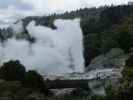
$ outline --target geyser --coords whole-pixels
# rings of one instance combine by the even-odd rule
[[[31,44],[27,41],[23,39],[19,40],[16,39],[14,34],[14,37],[9,39],[5,42],[4,43],[0,43],[0,58],[1,64],[4,62],[11,60],[20,60],[21,63],[26,66],[27,70],[31,69],[36,70],[42,74],[59,74],[66,73],[79,72],[83,72],[84,70],[84,66],[83,49],[82,38],[83,40],[82,32],[80,26],[80,21],[79,19],[71,20],[66,20],[57,19],[54,23],[57,28],[56,30],[53,30],[50,28],[38,25],[36,25],[35,21],[32,21],[28,24],[27,29],[29,34],[36,39],[36,42],[32,44]],[[19,33],[17,27],[13,27],[15,31]],[[21,28],[21,26],[18,27]]]

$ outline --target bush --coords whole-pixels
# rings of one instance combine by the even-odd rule
[[[129,55],[131,56],[126,60],[126,65],[123,70],[122,73],[124,80],[133,81],[133,55]]]
[[[106,92],[107,94],[106,99],[109,100],[132,100],[133,96],[133,69],[132,62],[133,58],[132,60],[132,54],[126,62],[126,65],[123,70],[122,73],[123,77],[121,81],[116,85],[118,86],[111,86],[111,85],[106,88]]]
[[[126,66],[131,67],[133,67],[133,56],[132,54],[129,58],[129,59],[126,60]]]
[[[25,86],[28,87],[35,89],[37,89],[42,92],[46,94],[48,94],[48,90],[42,76],[35,71],[29,70],[31,71],[26,72],[24,83]]]
[[[105,100],[104,96],[99,96],[95,95],[91,97],[91,100]]]

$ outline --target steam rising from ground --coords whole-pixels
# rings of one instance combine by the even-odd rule
[[[16,37],[7,40],[3,45],[1,42],[0,47],[0,53],[1,63],[11,60],[20,60],[21,63],[27,67],[27,69],[33,69],[38,71],[42,74],[58,74],[76,72],[82,72],[84,69],[83,49],[82,44],[82,34],[80,26],[80,21],[79,19],[71,20],[59,20],[59,19],[54,22],[54,23],[57,28],[56,30],[53,30],[50,28],[42,26],[37,26],[35,22],[33,21],[28,24],[27,29],[30,35],[36,39],[36,42],[32,44],[25,40],[18,40],[14,38]],[[15,30],[19,31],[16,29],[15,29]]]

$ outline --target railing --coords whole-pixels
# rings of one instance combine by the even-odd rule
[[[93,72],[93,77],[89,77],[88,75],[86,76],[85,74],[80,76],[80,75],[73,77],[75,76],[71,76],[67,78],[62,79],[64,78],[59,79],[61,78],[54,80],[46,80],[47,85],[48,85],[47,87],[51,89],[55,89],[66,88],[78,88],[76,87],[86,88],[88,87],[88,83],[90,82],[99,81],[103,81],[116,79],[120,79],[121,77],[121,71],[120,69],[117,69],[113,70],[109,70],[101,71],[94,73]]]
[[[89,79],[87,80],[82,79],[78,80],[54,80],[50,81],[52,80],[47,80],[46,82],[48,86],[46,86],[50,89],[56,89],[69,88],[80,88],[78,87],[83,88],[88,88],[88,84],[89,82],[98,81],[103,81],[115,79],[120,79],[118,78],[110,78],[104,79],[97,78],[93,79]]]

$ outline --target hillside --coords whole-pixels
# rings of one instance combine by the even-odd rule
[[[76,11],[67,12],[63,14],[55,14],[48,16],[39,16],[41,17],[35,16],[30,16],[23,19],[22,18],[24,28],[25,30],[21,36],[18,36],[18,38],[24,38],[30,41],[31,41],[31,43],[35,41],[33,37],[30,37],[27,33],[26,27],[29,22],[33,20],[35,20],[37,25],[42,25],[50,27],[54,29],[56,29],[56,28],[53,23],[55,19],[60,19],[58,18],[65,19],[69,19],[80,18],[81,20],[81,25],[80,23],[83,32],[84,38],[84,51],[85,65],[88,66],[93,58],[99,55],[99,54],[103,54],[109,51],[113,48],[122,48],[125,52],[125,53],[129,52],[133,45],[133,29],[132,31],[133,20],[132,15],[133,17],[133,5],[121,5],[119,6],[104,7],[96,8],[88,8],[80,9]],[[0,38],[2,42],[7,39],[11,37],[12,37],[13,32],[12,31],[9,27],[8,29],[0,29]]]
[[[36,17],[38,16],[25,17],[27,18],[22,19],[24,23],[24,28],[31,20],[35,20],[37,24],[46,26],[50,27],[54,29],[57,28],[53,25],[53,21],[60,18],[65,19],[81,18],[81,27],[83,32],[84,38],[84,54],[86,66],[88,66],[91,60],[92,59],[100,54],[103,54],[109,51],[113,48],[120,48],[124,50],[126,54],[128,52],[129,52],[133,45],[133,33],[132,27],[133,23],[132,19],[133,13],[133,5],[121,5],[119,6],[104,7],[96,8],[87,8],[76,10],[78,11],[67,12],[63,14],[55,14],[48,16]]]
[[[67,12],[63,14],[54,14],[47,16],[31,16],[23,18],[16,22],[16,27],[22,32],[18,34],[14,32],[12,28],[10,27],[6,29],[0,29],[0,49],[1,55],[0,64],[0,100],[45,100],[85,100],[132,100],[133,96],[133,45],[133,6],[131,3],[130,5],[108,6],[97,8],[88,8],[80,9],[76,11]],[[73,69],[73,62],[72,53],[74,54],[79,48],[75,48],[81,43],[82,46],[81,36],[83,32],[83,42],[84,44],[82,48],[84,47],[85,71],[81,73],[76,72],[64,74],[60,76],[44,74],[44,76],[33,70],[26,70],[31,66],[22,65],[21,61],[26,60],[26,63],[30,62],[32,66],[31,67],[32,69],[34,64],[35,65],[36,59],[31,58],[37,58],[35,51],[39,51],[39,61],[36,65],[37,65],[35,70],[40,68],[39,63],[41,63],[43,67],[48,61],[47,68],[49,68],[52,64],[53,71],[56,71],[58,66],[60,62],[51,63],[56,60],[53,59],[62,60],[62,56],[58,58],[53,51],[59,49],[50,44],[51,48],[57,48],[50,50],[44,47],[48,45],[55,39],[55,44],[61,43],[61,45],[57,45],[57,47],[63,46],[62,47],[57,54],[61,54],[63,47],[63,57],[67,52],[71,63],[71,69]],[[74,47],[73,51],[74,52],[70,52],[72,48],[64,48],[70,44],[74,42],[69,40],[77,38],[77,35],[79,31],[79,37],[80,42],[76,41],[69,47]],[[80,18],[80,26],[79,24],[79,20],[75,20],[70,26],[71,21],[57,20],[58,19],[74,19],[76,18]],[[70,27],[78,23],[78,31],[71,35],[74,29]],[[56,28],[60,25],[63,30],[57,35],[62,35],[63,32],[64,37],[53,34],[58,32],[61,30]],[[11,61],[1,64],[3,59],[6,60],[6,58],[12,59]],[[14,61],[12,60],[16,59],[13,54],[21,60],[20,63],[18,60]],[[55,20],[57,21],[57,26],[53,25]],[[66,41],[58,41],[67,37]],[[42,25],[47,27],[37,26],[35,25],[35,21],[37,25]],[[20,25],[18,22],[22,22],[24,26]],[[67,70],[66,69],[61,65],[64,69],[59,72]],[[49,58],[51,52],[53,56]],[[78,60],[76,63],[83,62]],[[70,31],[66,30],[70,28]],[[47,38],[51,38],[47,41]],[[5,53],[8,56],[4,56]],[[64,61],[69,59],[63,59]],[[69,28],[64,27],[65,25]],[[21,53],[22,56],[18,55]],[[84,67],[80,66],[77,68],[80,69],[79,67]],[[43,33],[45,35],[43,38]],[[63,42],[68,42],[66,44]],[[13,51],[11,53],[8,51]],[[26,56],[28,52],[28,57]],[[68,49],[68,53],[66,49]],[[76,56],[77,58],[80,56]],[[66,90],[63,88],[67,88]],[[34,21],[31,23],[29,22]]]

